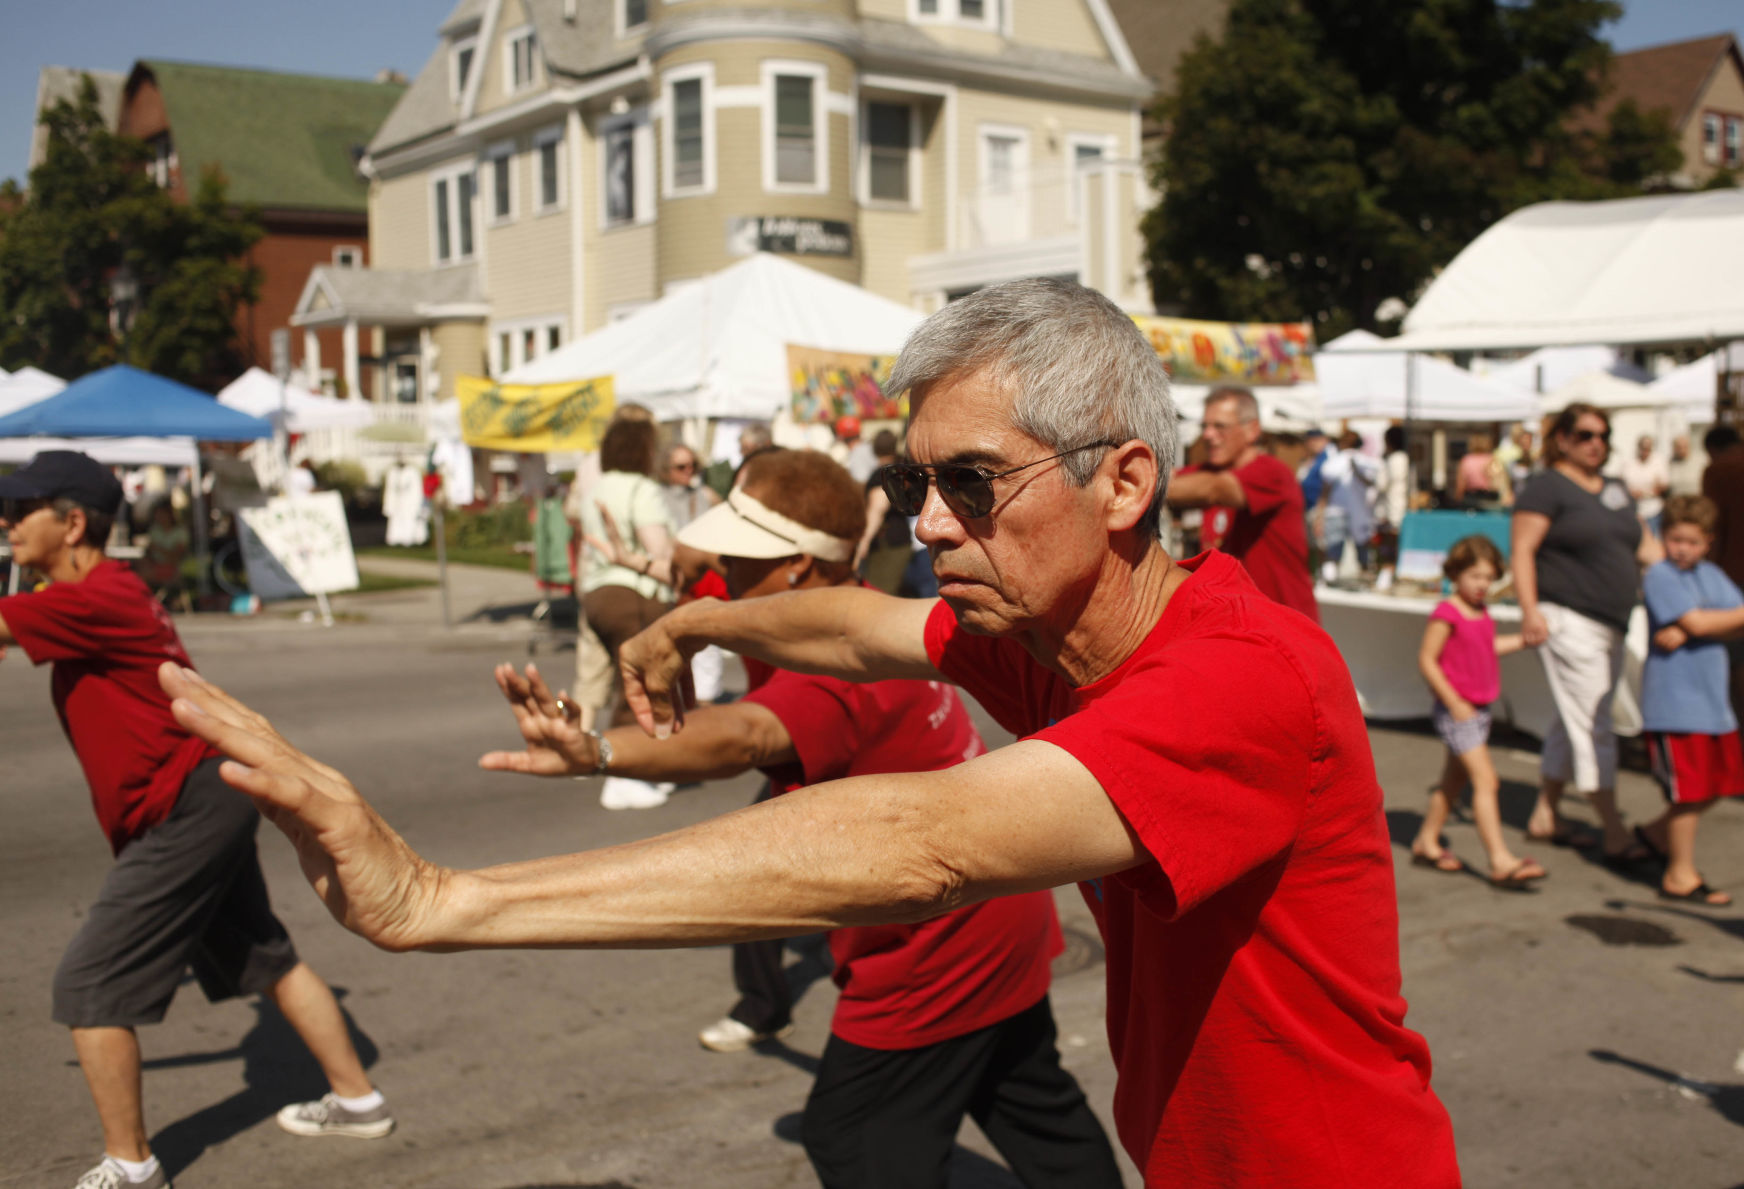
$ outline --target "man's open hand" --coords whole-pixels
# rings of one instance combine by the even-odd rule
[[[595,737],[579,729],[579,707],[568,701],[565,695],[553,695],[533,664],[527,664],[524,677],[510,664],[499,664],[494,671],[495,681],[507,701],[527,746],[523,752],[491,751],[480,758],[479,765],[482,769],[548,776],[594,773],[598,766],[598,747]]]
[[[291,839],[306,877],[337,921],[386,950],[407,950],[431,943],[436,904],[441,898],[450,873],[424,860],[371,808],[340,773],[293,748],[263,717],[189,670],[167,662],[159,668],[160,685],[173,700],[172,711],[179,724],[229,757],[220,772],[226,782],[252,797],[261,813]]]

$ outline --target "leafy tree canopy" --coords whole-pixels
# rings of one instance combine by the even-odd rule
[[[1621,11],[1612,0],[1233,0],[1222,41],[1202,37],[1180,62],[1176,92],[1160,101],[1159,115],[1170,133],[1153,175],[1163,200],[1146,219],[1150,272],[1156,302],[1198,318],[1316,321],[1323,341],[1355,326],[1377,328],[1377,308],[1388,298],[1409,299],[1472,238],[1514,208],[1552,198],[1606,198],[1638,193],[1650,179],[1675,169],[1681,159],[1667,118],[1624,102],[1597,131],[1582,131],[1571,118],[1598,99],[1611,52],[1597,30]]]
[[[58,103],[42,117],[48,131],[46,159],[31,172],[28,194],[21,194],[10,180],[0,194],[0,365],[12,370],[30,364],[69,379],[120,361],[212,391],[244,368],[234,320],[238,309],[258,298],[259,274],[245,256],[262,233],[254,212],[231,209],[222,177],[214,172],[200,178],[191,201],[182,204],[154,183],[146,169],[151,153],[143,142],[108,131],[100,114],[94,85],[87,76],[77,101]],[[112,310],[112,283],[123,270],[138,283],[124,335]]]

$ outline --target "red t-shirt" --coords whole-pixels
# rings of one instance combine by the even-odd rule
[[[81,582],[52,584],[42,590],[0,599],[0,618],[34,665],[53,661],[51,693],[59,718],[85,772],[97,817],[115,853],[170,814],[185,779],[198,763],[217,752],[176,725],[157,679],[157,668],[165,659],[192,666],[165,609],[126,564],[106,558]]]
[[[1138,649],[1102,681],[1076,689],[1035,662],[1015,641],[967,635],[941,603],[927,624],[927,651],[943,673],[969,690],[1008,730],[1059,745],[1092,772],[1154,859],[1132,870],[1080,885],[1105,937],[1108,976],[1108,1030],[1119,1077],[1114,1106],[1119,1135],[1151,1186],[1386,1186],[1390,1189],[1440,1189],[1460,1183],[1449,1117],[1429,1086],[1430,1056],[1424,1040],[1404,1026],[1393,865],[1367,733],[1350,677],[1329,636],[1299,617],[1278,615],[1235,561],[1213,551],[1182,564],[1193,571]]]
[[[1276,601],[1299,611],[1318,623],[1319,615],[1309,569],[1304,500],[1299,483],[1290,468],[1271,455],[1262,453],[1249,463],[1232,471],[1245,495],[1246,507],[1209,506],[1204,509],[1201,545],[1228,553],[1243,563],[1261,592]],[[1184,466],[1179,473],[1188,474],[1204,468]]]
[[[831,1031],[848,1042],[872,1049],[909,1050],[958,1037],[1007,1019],[1037,1004],[1049,990],[1051,961],[1064,949],[1051,892],[1044,891],[989,900],[921,923],[837,928],[829,934],[839,995]],[[944,769],[986,751],[956,689],[941,682],[893,680],[864,684],[779,670],[747,659],[753,690],[746,698],[773,711],[789,733],[801,762],[766,770],[776,792],[850,776]]]

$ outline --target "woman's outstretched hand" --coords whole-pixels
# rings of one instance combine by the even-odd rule
[[[492,751],[479,758],[481,769],[546,776],[587,775],[597,770],[599,755],[597,739],[579,728],[580,708],[562,694],[553,694],[534,665],[528,663],[523,677],[510,663],[498,664],[494,677],[515,718],[526,745],[524,752]]]

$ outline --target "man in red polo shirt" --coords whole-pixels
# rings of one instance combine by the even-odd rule
[[[103,548],[122,500],[122,487],[106,469],[81,452],[47,450],[0,483],[0,526],[6,529],[15,564],[30,567],[50,579],[41,590],[0,599],[0,657],[15,642],[35,664],[53,663],[53,703],[85,774],[96,814],[117,859],[54,977],[53,1018],[68,1027],[102,1124],[106,1156],[79,1180],[75,1189],[169,1189],[168,1174],[150,1150],[143,1116],[138,1025],[160,1021],[190,965],[210,1001],[257,992],[271,998],[317,1058],[334,1091],[320,1101],[286,1106],[277,1119],[291,1133],[381,1137],[395,1122],[363,1069],[332,991],[299,957],[269,903],[255,847],[258,812],[219,778],[216,751],[176,724],[155,673],[167,657],[183,667],[191,664],[167,613],[126,564],[106,557]]]
[[[934,313],[907,341],[888,386],[911,395],[910,461],[884,470],[886,492],[929,549],[943,601],[904,600],[844,587],[677,609],[624,647],[624,683],[643,726],[664,739],[678,726],[672,697],[687,654],[709,641],[785,668],[858,680],[949,679],[964,683],[1020,740],[944,771],[861,776],[796,791],[765,804],[637,844],[466,873],[420,860],[343,778],[307,759],[229,697],[167,666],[160,672],[180,720],[247,766],[225,771],[284,825],[339,920],[388,948],[678,945],[805,932],[818,926],[922,919],[990,897],[1077,881],[1105,938],[1109,1037],[1119,1077],[1114,1109],[1121,1142],[1155,1188],[1450,1189],[1460,1183],[1451,1124],[1431,1085],[1428,1045],[1404,1024],[1392,855],[1366,729],[1349,675],[1331,639],[1305,616],[1279,613],[1238,563],[1217,552],[1177,563],[1158,542],[1176,430],[1166,372],[1132,321],[1099,293],[1044,278],[992,286]]]
[[[1204,465],[1181,468],[1169,484],[1167,496],[1171,508],[1204,508],[1203,546],[1224,551],[1241,561],[1261,593],[1320,622],[1310,574],[1304,499],[1300,485],[1290,468],[1258,447],[1262,433],[1256,400],[1247,388],[1221,387],[1213,390],[1205,402],[1203,432],[1210,456]]]

